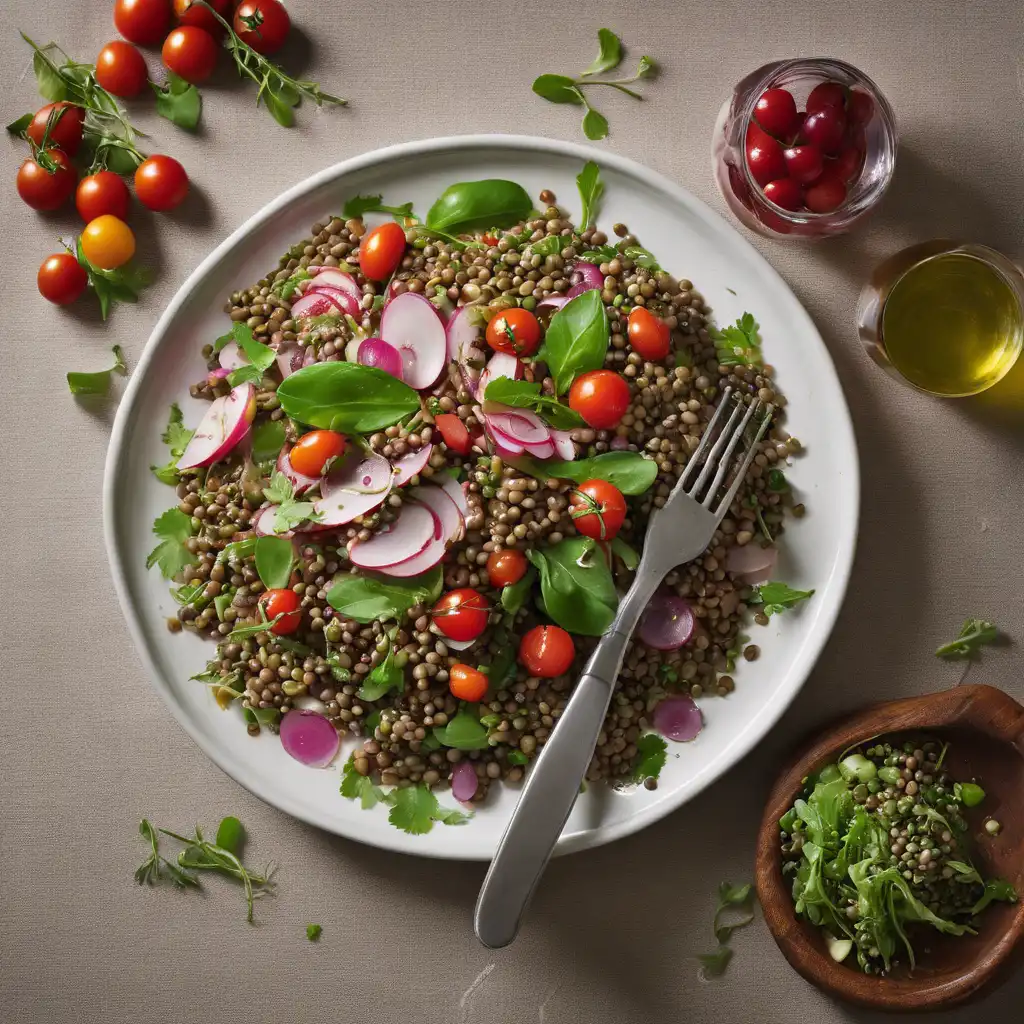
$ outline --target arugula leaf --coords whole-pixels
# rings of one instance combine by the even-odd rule
[[[256,571],[267,590],[283,589],[288,586],[294,561],[294,550],[290,540],[282,537],[268,536],[261,536],[256,539],[254,551]]]
[[[544,548],[534,548],[527,551],[527,558],[539,570],[543,603],[548,616],[569,632],[589,636],[601,636],[613,622],[618,605],[618,598],[607,560],[592,538],[575,536]]]
[[[531,567],[519,580],[502,588],[500,599],[503,610],[513,616],[523,607],[537,578],[536,572]]]
[[[734,325],[719,329],[713,327],[709,328],[709,333],[716,346],[717,359],[720,365],[760,365],[762,360],[759,326],[752,314],[744,312]]]
[[[155,107],[158,114],[180,127],[194,132],[200,119],[202,104],[200,93],[196,86],[186,81],[172,72],[168,70],[166,86],[161,86],[154,82],[150,83],[156,97]]]
[[[388,801],[388,795],[379,787],[375,785],[369,777],[360,775],[355,769],[353,756],[343,765],[340,791],[341,795],[348,799],[359,799],[363,810],[371,809],[379,803]]]
[[[434,822],[440,822],[447,825],[455,825],[462,824],[469,820],[469,815],[457,810],[442,808],[433,792],[425,784],[421,783],[417,785],[395,790],[390,794],[391,810],[389,814],[389,822],[396,827],[411,834],[426,834],[432,829]]]
[[[655,733],[646,733],[639,738],[636,743],[637,751],[632,770],[632,780],[636,783],[641,783],[648,778],[658,779],[667,761],[667,745],[664,739]]]
[[[767,582],[755,588],[749,600],[751,604],[761,604],[765,615],[769,616],[793,607],[801,601],[805,600],[814,594],[815,590],[802,591],[796,590],[781,582]]]
[[[609,341],[609,323],[599,290],[590,290],[572,299],[552,316],[541,348],[536,356],[547,364],[553,378],[557,395],[565,393],[576,377],[585,372],[603,367]]]
[[[198,560],[198,555],[191,553],[185,543],[192,535],[191,518],[175,506],[164,512],[154,521],[153,531],[161,542],[147,557],[146,565],[147,570],[156,564],[165,578],[172,578],[188,565],[195,564]]]
[[[148,268],[138,267],[127,264],[114,270],[105,270],[95,266],[85,257],[80,236],[76,241],[75,255],[79,263],[86,272],[88,280],[100,304],[101,318],[106,321],[112,303],[116,301],[133,303],[137,301],[139,292],[151,283],[152,275]]]
[[[560,402],[553,396],[541,394],[541,384],[514,380],[504,377],[496,377],[489,382],[484,396],[485,400],[534,411],[555,429],[566,430],[585,425],[583,418],[576,412]]]
[[[596,162],[591,160],[586,163],[576,179],[577,186],[581,200],[582,208],[579,230],[583,231],[591,227],[596,220],[599,208],[600,201],[604,191],[604,184],[601,179],[599,167]]]
[[[250,363],[237,368],[228,375],[228,383],[233,387],[246,383],[260,384],[265,373],[275,361],[276,355],[272,349],[256,340],[251,329],[245,323],[235,323],[231,329],[231,336]]]
[[[728,942],[733,931],[748,925],[754,920],[752,886],[748,884],[738,887],[724,881],[719,887],[719,899],[713,925],[716,938],[721,944]],[[741,915],[728,922],[723,922],[722,918],[731,908],[742,911]]]
[[[603,453],[593,457],[571,461],[547,460],[540,462],[524,457],[508,460],[516,468],[541,480],[552,478],[568,479],[580,484],[591,479],[605,480],[613,484],[625,495],[637,495],[645,493],[653,484],[658,474],[658,467],[655,461],[636,452],[622,451]]]
[[[322,932],[322,925],[313,923],[315,924],[307,924],[306,929],[306,936],[308,941],[314,942],[318,941]]]
[[[417,219],[414,214],[412,201],[398,206],[391,206],[382,203],[382,195],[357,195],[347,200],[343,207],[342,216],[347,219],[353,219],[362,218],[366,213],[379,212],[391,214],[397,219]]]
[[[1018,895],[1013,885],[1001,879],[994,879],[985,883],[983,894],[970,910],[971,914],[975,915],[979,913],[995,900],[1007,902],[1012,904],[1018,902]]]
[[[265,420],[254,427],[252,433],[252,460],[257,463],[267,463],[276,460],[285,443],[286,433],[284,420]]]
[[[399,619],[415,604],[433,603],[440,595],[443,584],[442,567],[438,566],[421,575],[405,578],[380,578],[352,574],[339,578],[328,591],[327,601],[343,619],[352,619],[364,625],[376,620]]]
[[[104,396],[108,394],[113,372],[127,376],[127,366],[124,359],[123,351],[119,345],[114,345],[112,349],[115,361],[113,366],[108,370],[93,372],[67,372],[67,379],[68,385],[72,394],[90,396]]]
[[[977,618],[968,618],[964,623],[956,639],[939,647],[936,651],[936,656],[953,659],[962,658],[969,658],[976,654],[982,645],[995,643],[998,637],[998,629],[993,623]]]
[[[612,70],[620,64],[622,59],[622,48],[621,41],[617,35],[609,29],[601,27],[598,31],[599,47],[599,53],[581,74],[587,76],[603,73]]]
[[[365,681],[357,692],[357,696],[364,701],[370,702],[375,701],[391,691],[400,689],[404,682],[404,674],[402,669],[395,664],[395,657],[394,646],[389,642],[388,652],[382,661],[375,666],[367,676]]]
[[[434,727],[433,734],[443,746],[461,750],[475,750],[488,748],[488,730],[481,723],[475,710],[469,710],[464,703],[446,725]]]

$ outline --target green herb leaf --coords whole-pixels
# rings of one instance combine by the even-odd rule
[[[560,626],[572,633],[598,637],[607,630],[614,619],[618,604],[618,598],[606,558],[593,539],[576,536],[544,548],[532,548],[527,551],[527,557],[539,571],[542,597],[547,614]]]
[[[271,288],[272,293],[277,295],[286,300],[291,299],[302,282],[311,279],[312,275],[304,268],[299,267],[291,276],[274,283]]]
[[[658,779],[667,761],[667,744],[662,737],[654,733],[646,733],[639,738],[636,743],[637,751],[633,764],[632,779],[635,783],[641,783],[648,778]]]
[[[269,590],[282,589],[288,586],[294,561],[294,550],[290,540],[282,537],[268,536],[260,536],[256,541],[254,553],[256,570],[264,586]]]
[[[43,52],[22,34],[23,38],[30,42],[35,51],[33,55],[33,69],[37,82],[38,90],[41,96],[52,102],[64,101],[70,99],[67,85],[52,63],[47,59]]]
[[[998,629],[993,623],[977,618],[969,618],[964,623],[956,639],[939,647],[936,651],[937,656],[945,658],[969,658],[978,652],[982,645],[995,643],[998,637]]]
[[[533,254],[544,256],[556,255],[567,245],[567,239],[560,235],[547,235],[538,241],[530,244],[530,249]]]
[[[971,909],[971,915],[977,915],[993,901],[1001,901],[1015,904],[1018,900],[1018,895],[1013,885],[1003,880],[994,879],[985,883],[983,894]]]
[[[286,431],[283,420],[264,420],[252,429],[252,460],[257,463],[268,463],[276,460],[285,443]]]
[[[532,90],[539,96],[554,103],[566,103],[578,105],[584,105],[584,98],[574,79],[564,75],[548,74],[542,74],[535,79],[532,85]]]
[[[752,904],[753,896],[751,884],[735,887],[726,881],[719,885],[718,902],[713,926],[716,938],[721,945],[728,942],[733,931],[748,925],[753,921],[754,916]],[[723,922],[723,916],[731,910],[741,910],[741,914]]]
[[[765,615],[769,616],[793,607],[801,601],[805,600],[814,594],[814,590],[802,591],[796,590],[781,582],[767,582],[755,588],[749,600],[750,604],[760,604]]]
[[[335,430],[344,433],[368,433],[391,426],[420,407],[419,396],[412,388],[381,370],[348,362],[324,362],[308,366],[287,377],[278,388],[277,395],[286,414],[297,421],[316,427]]]
[[[106,321],[113,301],[136,303],[140,291],[151,283],[152,274],[148,269],[127,264],[114,270],[104,270],[95,266],[85,257],[80,237],[76,241],[76,258],[86,272],[88,280],[100,304],[101,318]]]
[[[12,135],[19,138],[26,138],[28,129],[34,118],[33,114],[27,113],[6,126],[6,131]]]
[[[541,384],[521,380],[514,380],[504,377],[496,377],[489,382],[484,396],[486,400],[518,408],[533,410],[553,428],[563,430],[568,430],[584,425],[584,421],[580,415],[553,396],[541,394]]]
[[[513,749],[508,753],[507,757],[508,763],[518,766],[523,766],[529,764],[529,757],[519,749]]]
[[[306,937],[310,942],[314,942],[318,941],[322,933],[322,926],[319,924],[307,924],[306,929]]]
[[[146,565],[147,570],[156,564],[165,578],[171,579],[185,567],[198,561],[198,555],[192,554],[184,544],[192,535],[191,518],[175,506],[162,514],[154,521],[153,531],[161,542],[147,557]]]
[[[716,346],[717,359],[720,365],[760,365],[762,360],[759,326],[752,314],[745,312],[737,320],[735,325],[721,329],[709,328],[709,333]]]
[[[416,219],[411,202],[396,206],[385,205],[382,201],[382,195],[357,195],[347,200],[343,208],[342,216],[346,219],[353,219],[362,218],[366,213],[379,212],[388,213],[401,220],[410,219]]]
[[[227,816],[220,822],[216,836],[216,845],[237,855],[239,854],[245,839],[245,829],[237,817]]]
[[[622,255],[633,261],[639,267],[656,272],[660,272],[662,268],[653,254],[647,249],[639,245],[624,245],[620,244],[617,251]]]
[[[360,775],[354,768],[354,757],[350,757],[343,767],[340,794],[347,799],[359,799],[363,810],[370,809],[380,802],[387,802],[388,797],[382,789],[375,785],[369,777]]]
[[[443,746],[461,750],[473,750],[486,749],[489,745],[487,738],[489,732],[481,723],[475,709],[471,710],[465,705],[461,705],[458,712],[446,725],[434,727],[433,734]]]
[[[264,496],[270,503],[281,504],[292,500],[294,493],[291,483],[282,472],[274,470],[270,482],[264,489]]]
[[[182,411],[176,403],[172,403],[167,427],[161,436],[164,443],[168,446],[171,458],[168,463],[162,466],[151,465],[151,470],[160,481],[171,486],[175,486],[181,477],[177,467],[177,462],[193,435],[194,431],[184,427]]]
[[[776,493],[783,493],[789,490],[789,485],[783,472],[778,469],[773,469],[769,471],[767,483],[769,491]]]
[[[248,360],[248,364],[237,368],[228,375],[228,383],[233,387],[246,383],[260,384],[264,374],[276,360],[276,353],[269,347],[256,340],[251,329],[245,323],[235,323],[231,329],[231,335],[241,351]]]
[[[366,624],[379,620],[400,620],[410,608],[417,604],[433,603],[440,595],[443,584],[442,567],[438,566],[420,575],[403,579],[395,577],[381,578],[365,575],[347,575],[337,580],[328,591],[327,601],[341,617]]]
[[[454,184],[445,190],[428,211],[425,223],[428,228],[454,233],[510,227],[526,219],[533,207],[529,194],[517,183],[501,179],[487,179]]]
[[[582,211],[578,230],[583,231],[593,226],[597,218],[600,203],[604,190],[604,185],[600,175],[600,169],[595,161],[587,161],[576,180],[582,206]]]
[[[582,122],[583,131],[587,138],[593,141],[598,141],[603,139],[608,136],[609,127],[607,119],[599,112],[595,109],[588,106],[588,108]]]
[[[721,945],[711,953],[698,955],[697,958],[702,966],[705,978],[717,978],[724,974],[733,955],[733,950],[727,946]]]
[[[393,791],[390,795],[391,810],[389,814],[389,822],[396,827],[410,834],[424,834],[430,831],[435,821],[441,822],[447,825],[456,825],[465,823],[469,816],[460,811],[442,808],[433,792],[425,784],[421,784]]]
[[[404,682],[404,674],[402,669],[395,664],[395,654],[393,644],[390,644],[386,655],[382,661],[371,670],[365,681],[357,692],[357,696],[364,701],[370,702],[378,700],[387,693],[401,688]]]
[[[635,570],[639,564],[640,558],[639,554],[619,536],[616,536],[611,543],[612,552],[622,561],[628,571]]]
[[[618,66],[622,59],[622,48],[621,41],[617,35],[609,29],[601,27],[598,31],[599,47],[599,53],[591,63],[581,74],[587,76],[607,72]]]
[[[155,107],[158,114],[185,130],[194,131],[199,123],[202,105],[201,96],[195,85],[189,83],[172,72],[167,71],[167,84],[161,87],[156,83],[150,83],[156,97]]]
[[[557,394],[564,394],[578,375],[603,367],[609,341],[609,324],[599,290],[590,290],[572,299],[552,316],[537,358],[546,362],[553,377]]]
[[[281,717],[281,711],[275,707],[270,708],[243,708],[243,717],[247,724],[254,724],[263,727],[277,726]],[[241,629],[229,634],[229,638],[234,638],[236,633],[242,633]]]
[[[502,607],[509,615],[514,616],[524,605],[537,578],[536,572],[531,568],[516,582],[502,587],[500,600]]]
[[[127,375],[127,368],[122,350],[119,345],[114,345],[113,352],[115,361],[113,366],[108,370],[93,372],[68,372],[66,377],[71,394],[89,396],[104,396],[108,394],[113,373]]]
[[[645,493],[653,485],[658,473],[657,462],[636,452],[623,451],[605,453],[589,458],[572,461],[550,460],[539,462],[524,457],[510,460],[515,467],[541,480],[551,478],[568,479],[580,484],[591,479],[600,479],[613,483],[624,495],[637,495]]]
[[[232,561],[241,562],[254,555],[257,537],[249,537],[242,541],[233,542],[226,545],[217,555],[216,564],[225,564]]]

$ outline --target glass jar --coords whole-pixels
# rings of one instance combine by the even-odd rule
[[[893,109],[873,81],[852,65],[834,58],[800,58],[768,64],[759,68],[738,83],[731,98],[724,103],[717,120],[712,143],[713,172],[723,196],[735,216],[749,229],[771,238],[814,239],[846,231],[878,204],[893,174],[898,139]],[[764,195],[765,176],[775,180],[773,171],[758,167],[761,185],[750,168],[748,133],[755,137],[761,126],[753,122],[757,102],[769,88],[789,91],[799,111],[803,111],[813,88],[829,81],[842,87],[844,99],[839,109],[847,126],[841,142],[829,147],[822,175],[795,190],[801,204],[809,201],[824,212],[816,212],[803,206],[798,210],[784,208]],[[799,136],[804,115],[797,114],[796,131],[767,140],[774,151],[776,141],[782,149],[772,154],[777,167],[797,166],[781,157],[781,150],[803,143]],[[846,195],[833,209],[822,188],[810,193],[815,184],[822,184],[825,178],[842,180]],[[831,180],[833,199],[839,186]],[[786,180],[790,171],[784,170],[780,176]]]

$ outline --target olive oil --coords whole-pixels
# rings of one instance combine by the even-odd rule
[[[929,393],[951,397],[977,394],[1005,376],[1020,353],[1024,331],[1024,315],[1018,295],[1003,275],[979,257],[954,251],[923,260],[910,268],[896,281],[884,302],[881,320],[881,344],[893,367],[912,384]]]

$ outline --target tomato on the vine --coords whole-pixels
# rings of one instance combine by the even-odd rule
[[[435,425],[440,433],[445,444],[449,448],[459,454],[465,455],[470,452],[473,442],[472,436],[463,421],[455,413],[442,413],[434,417]]]
[[[224,28],[211,11],[204,6],[194,0],[174,0],[174,12],[179,24],[192,26],[200,28],[216,36],[223,32]],[[232,0],[205,0],[223,19],[230,20],[230,9],[232,5]]]
[[[629,386],[623,377],[611,370],[594,370],[579,376],[572,384],[569,391],[569,407],[581,415],[589,426],[598,429],[611,429],[618,425],[629,407],[630,401]]]
[[[95,76],[98,84],[112,94],[124,98],[134,97],[145,89],[148,79],[148,71],[143,56],[135,46],[122,40],[115,40],[104,46],[97,57],[95,64]]]
[[[431,613],[434,623],[443,634],[452,640],[461,641],[475,640],[486,628],[490,609],[483,595],[473,588],[461,588],[444,594],[434,606]]]
[[[136,170],[134,180],[136,193],[140,201],[149,209],[160,212],[175,208],[183,202],[188,193],[189,183],[187,175],[181,164],[173,158],[165,155],[154,155],[143,161]]]
[[[128,213],[130,198],[128,188],[121,177],[109,170],[101,170],[82,179],[76,188],[75,203],[79,214],[86,223],[90,222],[107,213],[124,221]]]
[[[662,360],[669,354],[671,329],[661,319],[642,306],[636,306],[629,314],[627,331],[630,347],[646,360],[655,361]]]
[[[504,549],[490,554],[486,564],[486,568],[491,585],[497,587],[504,587],[518,582],[526,573],[528,566],[527,558],[522,552],[516,549]]]
[[[169,70],[184,80],[194,84],[202,82],[212,74],[216,65],[219,48],[214,38],[209,32],[191,25],[184,25],[173,30],[166,38],[163,44],[161,54],[163,62]]]
[[[529,356],[536,352],[539,347],[541,339],[541,329],[536,316],[528,310],[518,307],[514,307],[501,312],[490,319],[486,329],[486,339],[489,345],[494,351],[519,356]]]
[[[42,211],[51,211],[60,207],[74,191],[77,183],[77,174],[67,155],[62,150],[50,149],[24,161],[17,172],[16,185],[19,196],[32,208]]]
[[[579,485],[572,493],[570,504],[570,516],[578,532],[593,539],[609,541],[617,535],[626,514],[626,504],[622,492],[610,482],[600,479],[590,479]]]
[[[315,430],[303,435],[290,450],[288,458],[293,469],[298,473],[312,477],[317,477],[321,475],[327,462],[331,459],[339,457],[344,453],[346,445],[345,437],[340,433],[330,430]]]
[[[453,696],[460,700],[473,703],[479,703],[486,694],[489,684],[488,677],[483,673],[465,664],[457,663],[449,668],[449,689]]]
[[[269,631],[276,635],[286,635],[295,632],[301,624],[301,598],[292,589],[275,589],[266,591],[258,601],[270,623],[280,615],[281,619],[269,627]]]
[[[37,284],[40,294],[50,302],[60,305],[65,305],[75,301],[83,292],[88,282],[87,274],[73,254],[67,252],[50,255],[42,264],[37,275]]]
[[[283,45],[290,29],[290,18],[286,9],[278,0],[246,0],[234,11],[233,28],[236,34],[253,49],[264,55],[274,53]]]
[[[81,245],[84,256],[94,266],[104,270],[113,270],[125,264],[135,253],[135,239],[131,228],[117,217],[108,214],[98,217],[87,224],[81,235]]]
[[[575,657],[575,647],[571,635],[560,627],[552,625],[539,625],[528,631],[523,637],[520,644],[518,659],[531,675],[543,678],[552,678],[562,675],[568,671]]]
[[[48,148],[53,147],[61,150],[69,156],[74,156],[81,145],[83,134],[83,124],[85,113],[82,107],[63,101],[46,105],[38,110],[26,131],[26,135],[36,148],[42,145],[48,122],[52,112],[54,120],[50,128]]]
[[[373,229],[362,239],[359,250],[359,265],[364,275],[371,280],[382,281],[389,277],[399,265],[404,255],[406,244],[405,231],[396,222],[388,222]]]
[[[126,39],[138,45],[152,45],[158,43],[166,34],[171,18],[171,7],[167,0],[116,0],[114,11],[114,23],[119,33]]]

